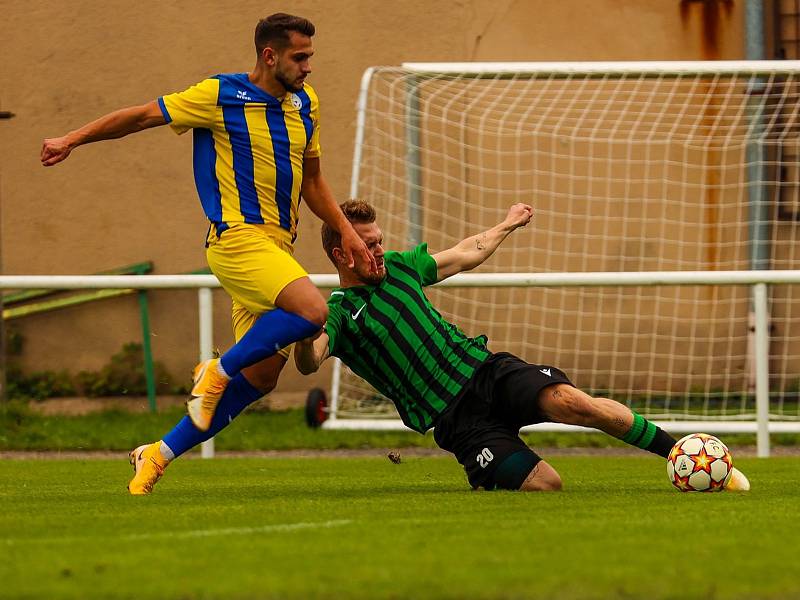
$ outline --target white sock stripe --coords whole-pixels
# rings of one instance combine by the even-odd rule
[[[163,457],[169,461],[172,461],[175,457],[174,452],[163,440],[160,441],[160,445],[159,449]]]
[[[227,373],[223,367],[223,366],[221,360],[217,361],[216,366],[218,373],[227,379],[231,379],[231,378]]]

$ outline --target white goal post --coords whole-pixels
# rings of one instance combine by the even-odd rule
[[[530,361],[561,367],[581,389],[619,399],[672,431],[759,431],[759,453],[766,452],[766,431],[800,431],[800,326],[795,324],[800,305],[793,270],[800,267],[796,248],[800,229],[800,61],[717,61],[705,62],[505,63],[407,63],[399,67],[371,67],[364,74],[359,95],[351,195],[375,204],[388,249],[406,249],[424,241],[434,253],[499,222],[510,204],[521,200],[535,206],[534,224],[513,234],[473,277],[488,277],[482,288],[454,290],[446,285],[430,290],[435,306],[470,335],[488,333],[492,350],[512,352]],[[339,364],[334,370],[328,428],[393,428],[402,426],[386,401]],[[499,287],[500,273],[519,279],[519,285]]]

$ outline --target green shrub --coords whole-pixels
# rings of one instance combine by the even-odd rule
[[[43,400],[48,398],[80,395],[91,397],[130,395],[145,395],[147,391],[143,349],[140,343],[126,343],[121,350],[110,358],[109,363],[97,371],[82,371],[74,375],[65,370],[57,371],[42,371],[26,374],[16,366],[10,365],[7,370],[7,394],[9,399],[30,400]],[[183,393],[186,389],[174,384],[171,376],[162,363],[154,360],[153,367],[157,393],[164,394]]]
[[[126,343],[121,351],[112,356],[108,364],[97,372],[83,371],[75,375],[75,382],[79,394],[91,397],[130,395],[143,395],[147,393],[143,348],[140,343]],[[153,366],[157,393],[171,393],[173,389],[172,378],[160,361],[154,361]]]
[[[7,371],[7,394],[9,399],[30,399],[41,400],[52,397],[74,396],[76,391],[72,376],[66,370],[58,371],[42,371],[26,374],[16,367],[10,367]]]

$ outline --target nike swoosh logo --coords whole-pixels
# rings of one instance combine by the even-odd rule
[[[139,461],[139,463],[142,459],[143,453],[141,450],[138,456],[137,461]]]
[[[355,313],[351,314],[352,319],[355,320],[363,310],[366,306],[366,304],[365,304],[361,306]]]

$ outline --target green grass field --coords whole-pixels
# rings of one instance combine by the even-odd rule
[[[653,457],[551,457],[566,483],[563,493],[469,492],[456,461],[445,457],[407,458],[398,466],[378,455],[374,458],[313,458],[182,460],[171,466],[151,497],[130,497],[124,489],[130,472],[125,460],[0,460],[0,598],[453,598],[677,598],[800,598],[797,564],[800,546],[800,460],[794,458],[742,459],[737,463],[749,475],[754,488],[750,493],[680,494],[668,484],[661,461]]]
[[[0,411],[0,450],[34,450],[67,451],[104,450],[127,451],[143,443],[158,439],[175,425],[186,413],[182,408],[142,414],[123,411],[108,411],[79,416],[53,415],[43,416],[23,404],[12,403],[10,407]],[[271,450],[314,449],[318,450],[413,446],[436,448],[432,433],[423,436],[411,431],[332,431],[307,428],[301,410],[271,411],[248,410],[237,418],[232,426],[225,429],[214,440],[219,450]],[[523,436],[528,444],[538,448],[557,447],[606,447],[627,448],[626,444],[602,433],[552,433],[542,432]],[[733,449],[756,444],[755,434],[723,435],[723,440]],[[772,436],[772,445],[800,446],[800,434],[778,434]]]

